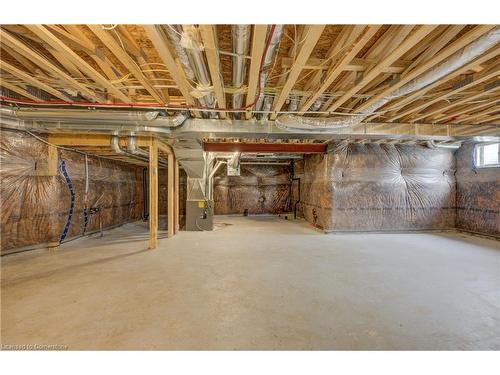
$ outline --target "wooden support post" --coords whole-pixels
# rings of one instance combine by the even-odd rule
[[[179,176],[179,163],[177,158],[175,158],[175,172],[174,170],[175,178],[175,219],[174,234],[177,234],[179,230],[179,222],[180,218],[179,205],[180,183]]]
[[[49,144],[48,149],[47,168],[48,176],[55,176],[57,175],[58,167],[58,151],[56,146],[54,145],[50,145]]]
[[[171,152],[168,155],[168,171],[167,192],[168,196],[167,203],[167,220],[168,236],[169,238],[174,235],[175,219],[175,199],[174,195],[175,195],[174,189],[175,181],[175,175],[174,156]]]
[[[150,142],[149,151],[149,219],[150,235],[149,244],[149,248],[153,249],[157,247],[158,217],[158,144],[157,146],[158,141],[153,137]]]

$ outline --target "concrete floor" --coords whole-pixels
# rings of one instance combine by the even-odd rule
[[[171,239],[161,238],[158,250],[147,250],[147,233],[143,225],[131,224],[106,232],[104,238],[80,239],[64,245],[58,252],[50,253],[44,250],[2,257],[2,344],[48,344],[67,345],[69,349],[500,349],[500,253],[499,242],[457,233],[431,234],[320,234],[301,221],[292,222],[270,217],[218,217],[218,230],[211,232],[183,232]]]

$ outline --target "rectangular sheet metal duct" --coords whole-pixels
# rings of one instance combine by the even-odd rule
[[[326,144],[320,143],[258,143],[236,142],[203,142],[203,150],[210,152],[253,152],[296,153],[303,153],[307,154],[316,153],[326,153]]]

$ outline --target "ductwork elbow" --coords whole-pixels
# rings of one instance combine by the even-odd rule
[[[229,166],[236,169],[239,165],[241,156],[241,152],[235,152],[231,158],[227,162]]]
[[[168,119],[170,124],[169,127],[176,127],[180,126],[186,121],[189,116],[187,114],[183,113],[179,113],[173,117]]]
[[[120,147],[119,142],[119,137],[115,135],[111,137],[111,149],[116,153],[122,155],[127,153]]]

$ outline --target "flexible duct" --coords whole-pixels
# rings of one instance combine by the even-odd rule
[[[239,89],[242,87],[244,81],[246,70],[246,65],[244,56],[248,53],[250,37],[250,25],[232,25],[233,47],[233,52],[237,55],[233,57],[233,69],[232,84],[234,88]],[[232,102],[233,108],[238,108],[242,107],[243,97],[243,93],[235,93],[232,98]]]
[[[429,70],[425,73],[397,89],[391,94],[376,101],[371,105],[360,113],[355,115],[350,115],[346,117],[321,118],[311,118],[289,115],[281,116],[276,119],[276,124],[279,128],[291,131],[306,131],[315,130],[319,128],[323,131],[335,131],[339,129],[359,124],[367,117],[373,114],[375,111],[391,101],[402,96],[412,93],[425,87],[458,69],[481,55],[500,42],[500,28],[496,28],[491,31],[450,56],[442,62]]]
[[[291,112],[296,112],[298,109],[299,100],[298,96],[294,95],[292,97],[291,95],[290,101],[288,107],[288,111]]]
[[[211,80],[205,62],[203,52],[203,47],[201,43],[198,28],[193,25],[184,25],[182,26],[167,26],[166,31],[173,42],[177,53],[184,68],[192,74],[191,81],[196,80],[198,84],[192,93],[198,100],[203,107],[215,108],[215,98],[213,92]],[[210,116],[215,118],[218,114],[211,112]],[[182,29],[182,33],[178,32]]]
[[[261,73],[260,74],[260,93],[255,106],[255,110],[260,110],[264,107],[270,109],[271,104],[270,100],[266,97],[266,102],[264,106],[264,91],[266,83],[268,77],[269,69],[273,60],[273,57],[276,51],[276,48],[280,41],[283,30],[283,25],[276,25],[270,43],[269,41],[269,46],[265,55]]]
[[[182,27],[181,25],[164,25],[163,29],[169,37],[173,43],[177,55],[184,69],[186,76],[191,80],[195,80],[195,75],[191,67],[190,60],[185,50],[181,45]]]

